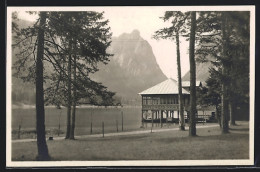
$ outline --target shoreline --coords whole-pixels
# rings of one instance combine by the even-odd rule
[[[131,105],[115,106],[103,106],[87,105],[78,105],[80,106],[75,106],[79,109],[106,109],[106,108],[110,109],[114,109],[129,108],[141,108],[141,105]],[[11,107],[11,109],[34,109],[36,108],[35,105],[19,104],[20,105],[14,104],[12,104]],[[57,108],[57,107],[53,105],[50,105],[46,106],[43,107],[47,108]],[[66,108],[65,106],[61,106],[61,109],[65,109]]]

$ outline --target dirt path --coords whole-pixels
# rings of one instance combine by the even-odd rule
[[[151,130],[139,130],[137,131],[122,132],[110,133],[105,133],[104,135],[105,137],[112,136],[117,136],[130,135],[134,135],[147,133],[151,133]],[[92,134],[94,135],[89,135],[75,136],[76,139],[87,138],[94,138],[103,137],[103,135],[101,134]],[[152,132],[155,133],[160,132],[173,131],[177,131],[180,129],[178,128],[171,128],[169,129],[153,129]],[[12,143],[31,142],[34,142],[38,140],[34,139],[20,139],[18,140],[12,140]],[[197,129],[202,128],[207,128],[220,126],[218,124],[214,124],[212,125],[208,125],[198,126],[196,127]],[[54,137],[53,140],[64,140],[64,137]]]

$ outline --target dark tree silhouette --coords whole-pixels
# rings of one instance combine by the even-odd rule
[[[221,114],[222,123],[226,124],[222,127],[223,133],[228,133],[228,118],[230,115],[230,124],[235,126],[235,114],[239,111],[235,108],[240,105],[247,104],[249,99],[248,95],[249,91],[249,20],[249,12],[201,12],[198,21],[199,39],[197,51],[198,59],[201,61],[211,61],[214,66],[215,79],[221,83],[219,94],[221,95]]]
[[[44,29],[46,22],[46,12],[40,12],[39,17],[40,15],[40,22],[38,34],[37,38],[38,40],[37,52],[36,65],[36,125],[37,139],[37,143],[38,153],[37,160],[43,161],[44,160],[50,160],[50,157],[48,153],[48,149],[45,136],[45,121],[44,100],[43,79],[43,65],[44,45]]]
[[[191,13],[191,21],[189,47],[189,52],[190,70],[190,117],[189,124],[190,122],[189,131],[189,136],[196,136],[196,118],[195,114],[197,113],[196,110],[196,67],[194,50],[195,48],[195,40],[196,22],[196,13],[197,12],[193,11]]]
[[[222,107],[221,112],[221,119],[222,133],[228,133],[228,127],[229,129],[228,120],[228,78],[223,78],[221,88],[221,93],[222,91],[221,98],[221,103]],[[227,30],[226,26],[228,21],[227,22],[227,18],[225,12],[222,12],[221,19],[221,25],[222,37],[223,43],[222,41],[223,46],[222,51],[222,59],[227,61],[228,56],[227,53],[228,45],[227,45],[229,40],[228,39]],[[222,74],[223,76],[227,76],[228,74],[228,70],[227,63],[223,63],[222,68]]]
[[[58,53],[57,59],[59,59],[68,65],[67,75],[63,80],[67,86],[67,105],[68,109],[67,118],[67,127],[66,138],[74,139],[74,133],[76,113],[76,106],[81,98],[85,98],[88,97],[94,104],[98,104],[95,96],[100,96],[103,102],[111,99],[111,103],[106,105],[112,105],[113,101],[112,100],[114,93],[109,93],[106,88],[99,83],[94,82],[89,79],[89,74],[98,71],[97,65],[99,62],[105,64],[109,61],[108,57],[112,55],[105,52],[110,43],[111,36],[110,29],[107,25],[108,21],[103,19],[103,13],[93,12],[51,12],[49,16],[50,20],[50,26],[51,30],[56,30],[55,34],[61,43],[57,43],[58,41],[52,39],[51,43],[57,45],[56,50]],[[62,51],[69,57],[68,62],[63,56],[59,56]],[[53,63],[59,73],[62,69],[60,65],[56,66],[57,62]],[[101,94],[106,94],[110,96],[105,98]],[[53,53],[49,53],[48,56],[53,56]],[[72,114],[71,111],[71,105],[72,107]],[[60,75],[64,77],[64,74]]]
[[[99,83],[93,81],[87,76],[91,73],[98,71],[97,65],[99,61],[106,64],[109,60],[108,58],[112,54],[107,54],[106,50],[110,43],[111,34],[107,25],[108,21],[102,21],[103,17],[103,13],[91,12],[77,12],[73,13],[65,12],[40,12],[38,20],[31,26],[20,29],[18,25],[14,21],[13,25],[14,41],[13,47],[20,50],[16,55],[17,59],[12,67],[15,69],[14,76],[20,78],[25,82],[29,82],[36,83],[36,119],[38,154],[37,160],[49,160],[48,150],[45,135],[45,123],[44,108],[45,102],[48,104],[53,104],[57,106],[64,105],[68,106],[68,124],[66,138],[74,139],[75,118],[76,110],[76,106],[80,99],[87,98],[91,104],[97,104],[97,96],[107,105],[112,105],[114,93],[108,91],[106,87]],[[71,106],[73,106],[73,113],[71,117]],[[73,90],[73,96],[70,94]],[[71,76],[73,71],[73,77]]]

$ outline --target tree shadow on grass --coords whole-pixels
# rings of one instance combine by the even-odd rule
[[[81,138],[76,140],[80,142],[83,141],[83,142],[87,141],[91,142],[92,140],[93,142],[100,141],[109,141],[114,140],[112,141],[119,140],[117,141],[124,140],[134,140],[143,139],[149,137],[148,135],[127,135],[123,136],[107,136],[107,137],[105,136],[104,138],[100,137],[94,138]]]
[[[188,137],[190,136],[184,137],[175,137],[161,138],[155,139],[156,142],[160,143],[167,143],[172,144],[180,142],[180,143],[183,142],[183,143],[186,142],[203,141],[214,141],[225,140],[229,141],[240,140],[242,138],[248,139],[249,134],[228,133],[227,134],[213,135],[205,136],[201,136],[199,135],[195,137]]]
[[[148,135],[127,135],[129,136],[118,137],[117,140],[128,140],[129,139],[134,140],[139,139],[143,139],[148,137]]]

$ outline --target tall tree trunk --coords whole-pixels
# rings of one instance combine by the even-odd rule
[[[225,79],[228,74],[228,72],[227,65],[225,61],[227,58],[227,40],[226,27],[227,21],[226,17],[225,12],[222,12],[221,21],[222,22],[221,25],[223,43],[222,53],[222,57],[224,60],[222,67],[222,74],[224,77],[223,81],[222,82],[222,93],[221,98],[222,108],[221,113],[222,133],[228,133],[228,112],[228,87],[226,79]]]
[[[68,64],[67,71],[68,69],[68,91],[67,95],[68,93],[67,109],[67,126],[66,135],[65,139],[69,139],[70,137],[71,121],[71,105],[72,103],[71,96],[72,98],[71,93],[71,63],[72,59],[71,55],[69,55]],[[69,46],[70,46],[71,49],[71,42]]]
[[[225,83],[222,83],[222,93],[221,98],[222,104],[221,115],[221,119],[222,133],[228,133],[228,129],[229,131],[228,126],[229,128],[228,123],[228,107],[227,92],[227,87]],[[225,73],[224,71],[223,74]]]
[[[72,114],[71,128],[70,133],[70,139],[75,139],[74,136],[75,124],[76,108],[76,84],[75,86],[76,82],[76,56],[74,56],[73,63],[74,61],[73,68],[73,78],[74,82],[73,89],[73,103],[72,107],[73,105]]]
[[[176,40],[177,56],[177,61],[178,77],[178,88],[179,108],[180,114],[179,129],[181,130],[185,130],[184,113],[183,100],[182,91],[182,87],[181,70],[180,56],[179,41],[179,34],[177,30],[176,35]]]
[[[38,153],[37,160],[41,161],[50,160],[50,158],[46,141],[45,130],[45,116],[44,101],[43,80],[43,64],[44,44],[44,30],[43,28],[46,22],[46,12],[40,12],[40,25],[38,33],[38,45],[37,49],[36,70],[36,125],[37,139],[37,143]]]
[[[190,35],[189,52],[190,70],[190,110],[190,118],[189,123],[190,121],[189,132],[189,136],[196,136],[196,115],[195,117],[196,111],[196,71],[195,56],[194,52],[195,46],[195,39],[196,21],[196,13],[197,12],[193,11],[191,13],[191,22]]]
[[[219,113],[219,106],[220,105],[216,104],[216,116],[220,127],[221,129],[221,117]]]
[[[236,107],[234,102],[232,101],[229,102],[230,106],[230,125],[234,125],[232,126],[236,125],[235,120],[235,113]]]
[[[235,122],[235,115],[236,105],[235,100],[236,102],[235,94],[233,90],[235,86],[235,81],[233,81],[237,78],[234,78],[234,75],[231,79],[230,88],[230,97],[229,101],[230,117],[230,125],[234,125],[232,126],[236,125]],[[232,56],[233,60],[232,58],[232,63],[230,68],[230,72],[233,73],[234,73],[234,64],[235,66],[234,61],[235,60]],[[228,34],[229,36],[229,31]]]

